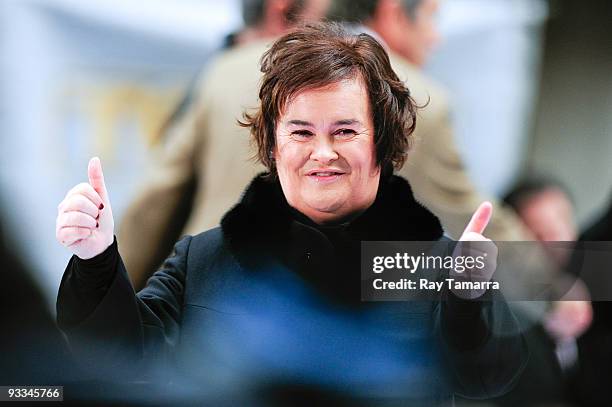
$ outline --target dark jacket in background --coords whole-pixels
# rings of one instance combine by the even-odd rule
[[[414,200],[408,182],[396,176],[382,179],[376,200],[370,208],[348,224],[330,227],[319,226],[288,206],[278,183],[259,175],[247,189],[240,202],[224,216],[220,227],[179,241],[173,253],[136,296],[114,242],[103,254],[86,261],[73,256],[63,277],[58,299],[58,322],[82,360],[96,366],[102,358],[112,366],[130,360],[139,369],[155,370],[169,361],[201,385],[245,391],[247,387],[282,389],[297,387],[357,398],[407,399],[417,403],[449,400],[454,392],[470,397],[490,397],[506,391],[520,373],[527,359],[525,344],[504,301],[463,301],[446,292],[448,301],[369,303],[360,302],[360,241],[433,241],[443,238],[439,220]]]
[[[612,382],[612,302],[606,301],[593,301],[593,321],[590,327],[578,340],[579,359],[580,363],[572,379],[572,395],[575,402],[581,405],[608,406],[612,404],[612,397],[609,386]],[[587,244],[594,241],[612,241],[612,201],[604,214],[590,225],[580,236],[579,242]],[[601,270],[602,273],[608,273],[610,270]],[[612,290],[612,286],[606,289]]]

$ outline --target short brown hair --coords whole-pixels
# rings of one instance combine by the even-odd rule
[[[287,34],[277,40],[261,59],[261,69],[263,76],[259,94],[260,106],[254,114],[245,113],[240,125],[249,128],[257,146],[257,159],[266,166],[272,175],[276,174],[275,164],[271,153],[274,149],[276,124],[287,102],[300,91],[320,88],[345,80],[361,77],[366,85],[373,119],[377,163],[383,171],[401,168],[405,161],[416,122],[416,105],[408,89],[393,71],[386,51],[374,38],[366,34],[352,35],[338,23],[318,23],[306,25]]]

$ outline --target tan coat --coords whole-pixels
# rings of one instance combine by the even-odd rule
[[[246,108],[256,108],[260,76],[259,60],[268,43],[257,43],[226,51],[213,62],[199,81],[196,97],[189,109],[169,131],[165,140],[156,148],[154,160],[156,167],[147,176],[142,188],[122,219],[118,241],[123,259],[137,288],[142,287],[149,276],[170,251],[174,242],[183,234],[195,234],[216,226],[225,212],[238,201],[243,190],[255,174],[265,169],[253,160],[254,153],[247,130],[238,126],[237,122]],[[429,103],[418,115],[414,146],[403,169],[398,172],[409,180],[418,199],[441,219],[443,226],[451,236],[457,238],[483,197],[478,195],[469,179],[456,148],[452,132],[446,95],[416,69],[398,57],[392,55],[392,64],[399,76],[404,79],[419,104]],[[524,235],[515,214],[496,206],[494,216],[487,230],[487,236],[497,240],[521,240]],[[192,211],[185,210],[185,198],[191,198]]]

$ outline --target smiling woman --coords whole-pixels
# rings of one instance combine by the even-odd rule
[[[278,175],[285,197],[290,205],[319,224],[344,222],[360,214],[374,202],[378,188],[381,172],[390,173],[393,166],[401,167],[408,151],[409,139],[414,130],[416,108],[409,91],[392,70],[386,53],[374,39],[367,35],[349,36],[338,25],[327,25],[326,30],[304,29],[285,36],[275,43],[262,59],[263,80],[260,92],[261,107],[255,114],[246,114],[242,125],[250,128],[259,148],[259,160],[270,169],[271,175]]]
[[[374,147],[374,134],[367,92],[361,78],[346,80],[326,87],[302,91],[288,103],[278,125],[274,153],[275,162],[281,186],[288,203],[293,207],[317,223],[335,222],[359,215],[374,202],[380,177],[380,169],[376,162],[376,153]]]
[[[270,170],[251,181],[239,203],[227,212],[219,227],[178,241],[172,254],[138,294],[134,294],[116,244],[111,206],[98,158],[90,160],[89,182],[75,186],[58,207],[57,239],[75,254],[66,269],[58,297],[58,321],[76,350],[86,353],[83,360],[116,364],[137,360],[142,371],[161,356],[174,361],[199,384],[208,383],[234,397],[237,391],[262,395],[261,387],[300,397],[315,395],[320,402],[322,394],[367,400],[401,398],[425,405],[448,400],[454,392],[470,397],[494,396],[508,389],[526,361],[526,351],[512,314],[502,300],[482,302],[454,295],[452,290],[441,293],[439,302],[396,304],[366,303],[361,301],[360,249],[362,241],[435,241],[444,238],[438,219],[414,199],[409,183],[392,173],[404,163],[415,121],[415,106],[406,87],[396,76],[381,45],[368,35],[350,35],[337,25],[322,24],[304,27],[277,40],[263,58],[259,109],[244,118],[242,125],[250,128],[258,149],[258,157]],[[464,231],[464,240],[488,240],[481,235],[491,216],[491,204],[483,204]]]

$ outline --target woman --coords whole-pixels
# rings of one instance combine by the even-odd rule
[[[469,396],[495,395],[507,389],[525,362],[525,348],[520,335],[497,336],[498,328],[512,333],[515,321],[502,302],[469,301],[450,294],[447,302],[375,304],[360,302],[359,252],[361,240],[438,240],[444,235],[438,219],[414,200],[408,183],[391,172],[404,163],[416,117],[409,91],[393,72],[384,49],[369,35],[350,36],[337,25],[307,26],[279,39],[263,57],[259,109],[240,123],[250,128],[261,160],[270,171],[255,178],[238,204],[225,215],[219,228],[177,242],[173,253],[140,293],[134,294],[114,241],[112,212],[98,158],[89,161],[89,183],[73,187],[59,207],[56,238],[75,254],[66,269],[58,299],[58,322],[77,350],[87,350],[96,342],[104,355],[126,349],[141,359],[150,360],[161,355],[180,358],[179,364],[200,378],[238,377],[260,383],[290,383],[357,396],[399,396],[417,400],[448,399],[453,391]],[[483,204],[464,233],[465,240],[486,240],[481,234],[491,214],[490,204]]]

